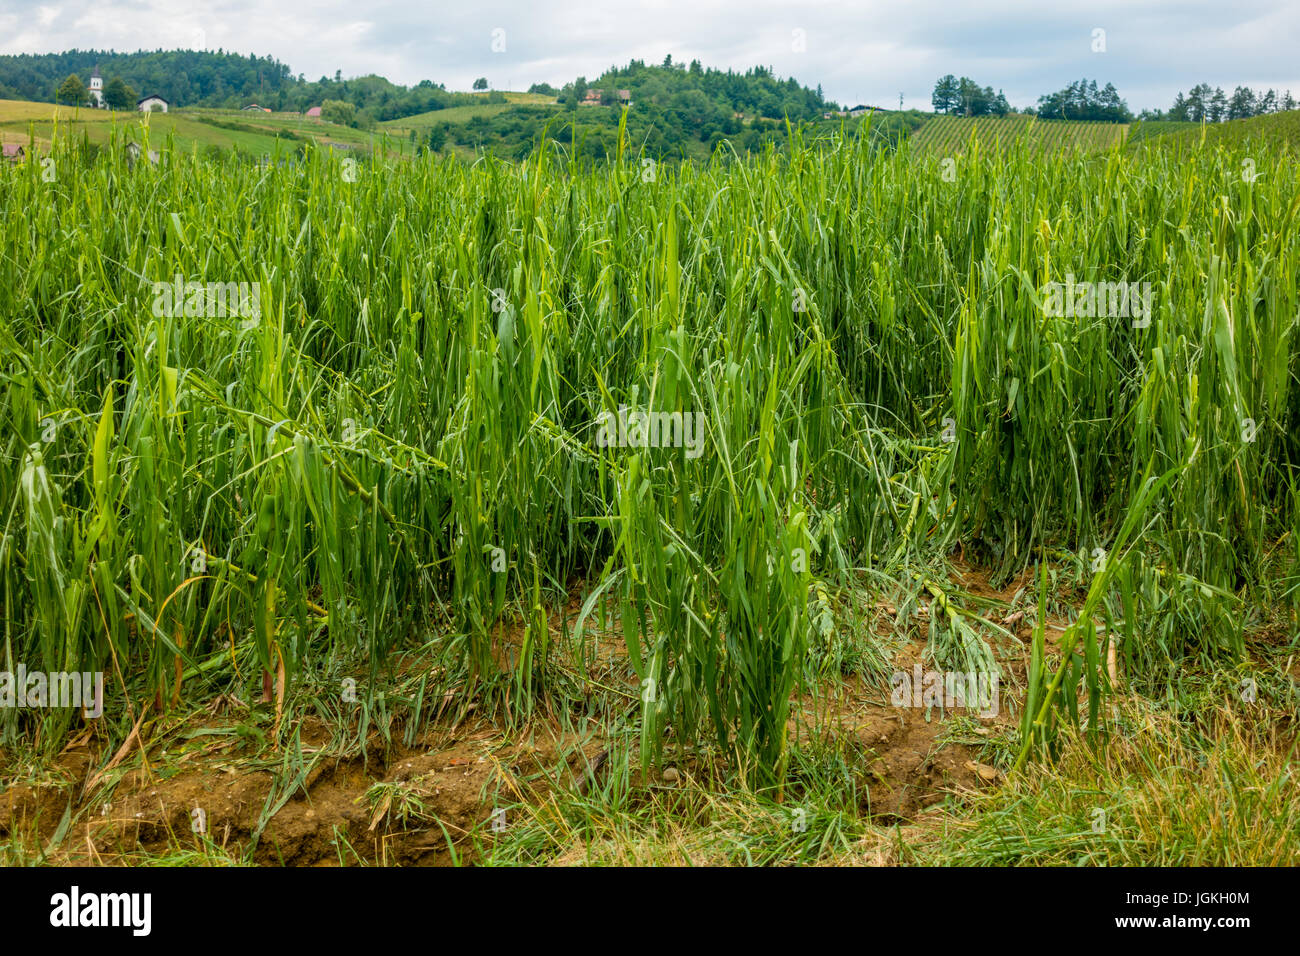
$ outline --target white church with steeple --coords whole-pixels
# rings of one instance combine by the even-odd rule
[[[103,97],[103,81],[97,65],[90,78],[89,85],[89,95],[93,100],[96,108],[105,108],[106,105]]]

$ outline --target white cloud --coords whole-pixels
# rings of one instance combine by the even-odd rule
[[[1300,35],[1300,5],[1287,0],[1077,0],[1049,4],[1036,0],[916,0],[910,3],[866,3],[843,0],[582,0],[501,0],[436,6],[414,0],[379,0],[363,5],[332,0],[67,0],[58,7],[32,0],[7,0],[0,18],[0,52],[54,52],[72,48],[129,50],[199,46],[274,56],[305,76],[377,73],[407,85],[428,78],[462,90],[483,74],[498,88],[597,76],[606,68],[636,58],[658,63],[667,54],[726,70],[765,64],[843,102],[894,105],[903,90],[908,105],[925,108],[936,77],[949,72],[1004,90],[1014,106],[1032,104],[1037,96],[1084,76],[1115,83],[1132,107],[1167,106],[1176,91],[1203,81],[1229,88],[1239,83],[1300,90],[1300,59],[1294,55],[1294,38]],[[1092,29],[1106,29],[1107,53],[1091,53]],[[492,29],[506,30],[506,52],[491,51]],[[806,52],[792,50],[793,29],[806,31]]]

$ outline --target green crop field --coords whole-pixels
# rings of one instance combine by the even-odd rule
[[[1132,146],[1170,134],[1182,132],[1192,129],[1198,129],[1200,124],[1190,122],[1178,121],[1161,120],[1157,121],[1141,121],[1131,124],[1128,135],[1125,141],[1126,146]]]
[[[43,162],[0,165],[0,279],[0,569],[5,667],[103,674],[102,717],[76,709],[0,708],[0,744],[42,767],[75,738],[100,748],[64,823],[0,845],[4,862],[40,860],[79,825],[63,853],[86,852],[101,804],[124,800],[127,768],[165,759],[226,760],[247,745],[276,780],[229,843],[199,842],[203,860],[221,859],[275,831],[270,818],[329,761],[375,749],[421,760],[425,726],[451,726],[441,746],[468,748],[482,720],[512,733],[510,752],[458,750],[427,773],[377,779],[365,792],[372,829],[423,826],[448,857],[534,862],[586,851],[649,862],[848,860],[902,844],[866,820],[909,790],[888,766],[864,770],[901,720],[893,710],[865,744],[833,737],[834,714],[889,687],[900,647],[929,667],[1001,681],[1001,723],[910,721],[899,753],[962,746],[951,772],[970,784],[1013,778],[972,829],[939,828],[921,861],[1297,863],[1300,831],[1287,749],[1253,760],[1245,744],[1267,708],[1295,713],[1294,636],[1300,553],[1300,177],[1284,136],[1220,137],[1171,150],[1117,150],[1123,125],[934,119],[895,151],[856,136],[668,167],[628,150],[592,168],[560,146],[520,161],[345,156],[305,141],[300,163],[270,168],[182,149],[130,170],[110,117],[81,115],[77,126],[106,148],[91,156],[60,134]],[[186,143],[258,135],[212,125],[212,118],[272,129],[274,118],[174,114],[148,121]],[[389,859],[355,831],[312,856],[302,839],[280,861]],[[461,764],[474,785],[464,817],[433,808]],[[1083,847],[1092,793],[1107,793],[1113,828]],[[1202,695],[1214,723],[1152,709],[1180,695]],[[507,806],[515,824],[488,848],[486,815]],[[1211,816],[1223,838],[1209,847],[1181,814]],[[569,736],[560,757],[530,736],[541,726]],[[689,816],[700,829],[644,849]],[[568,804],[536,793],[574,778]],[[1152,764],[1198,769],[1153,782]],[[222,768],[219,788],[253,786]]]
[[[1045,151],[1076,149],[1084,151],[1101,151],[1123,142],[1128,126],[1124,124],[1040,119],[1034,116],[988,116],[979,117],[939,116],[928,119],[911,138],[913,151],[929,155],[949,157],[964,153],[976,142],[984,152],[1010,149],[1015,143],[1022,141],[1031,149]]]

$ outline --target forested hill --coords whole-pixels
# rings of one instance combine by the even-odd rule
[[[52,102],[57,88],[70,74],[77,74],[85,84],[97,66],[106,81],[117,76],[140,95],[159,94],[174,105],[194,106],[199,105],[224,106],[229,98],[242,99],[252,96],[269,99],[289,93],[299,84],[287,65],[269,57],[246,56],[233,53],[176,50],[128,53],[74,50],[51,54],[25,54],[0,56],[0,98]]]
[[[560,101],[568,106],[594,90],[599,90],[604,102],[612,102],[620,90],[627,90],[633,103],[652,103],[665,108],[690,108],[692,104],[702,112],[718,114],[717,119],[731,119],[736,113],[773,119],[818,120],[825,111],[835,109],[836,105],[824,99],[820,86],[815,90],[802,87],[795,78],[779,79],[770,68],[758,66],[741,73],[704,68],[698,60],[687,63],[674,63],[670,55],[661,64],[647,66],[644,61],[634,60],[625,68],[612,67],[600,77],[587,83],[584,77],[558,91]]]
[[[371,119],[381,121],[475,101],[470,94],[454,94],[427,80],[412,88],[398,86],[381,77],[369,76],[344,80],[339,74],[310,81],[274,58],[233,53],[179,50],[126,53],[75,50],[56,54],[0,56],[0,98],[52,102],[60,84],[73,73],[86,84],[97,66],[106,83],[118,77],[140,96],[158,94],[177,107],[239,108],[253,102],[277,111],[300,111],[328,100],[343,100],[368,113]]]
[[[52,102],[61,83],[75,73],[86,86],[94,69],[98,68],[106,83],[119,78],[138,96],[157,94],[179,107],[239,108],[253,102],[276,111],[301,111],[329,100],[351,103],[362,122],[382,122],[456,106],[483,103],[483,94],[454,93],[427,79],[412,87],[399,86],[378,75],[344,79],[340,74],[311,81],[275,58],[216,51],[161,50],[130,53],[74,50],[55,54],[0,55],[0,99]],[[546,84],[535,84],[534,91],[556,96],[573,109],[592,91],[600,90],[611,103],[621,89],[630,91],[632,100],[687,112],[703,124],[726,128],[736,114],[793,120],[816,119],[836,105],[825,101],[820,91],[803,87],[793,78],[781,80],[769,68],[758,66],[742,73],[703,68],[699,62],[675,63],[667,56],[662,64],[649,66],[637,60],[622,68],[612,68],[590,84],[582,77],[558,90]]]

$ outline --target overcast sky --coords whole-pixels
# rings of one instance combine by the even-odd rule
[[[637,57],[650,62],[699,59],[707,66],[739,69],[765,64],[843,103],[895,107],[902,92],[907,106],[928,109],[934,81],[943,74],[965,75],[1005,93],[1014,107],[1034,104],[1038,96],[1081,77],[1114,82],[1132,109],[1168,106],[1176,92],[1205,81],[1213,85],[1289,88],[1300,97],[1300,0],[1100,0],[1053,2],[1019,0],[851,2],[839,0],[616,0],[425,3],[402,0],[324,0],[0,0],[0,53],[44,53],[75,49],[216,48],[275,57],[313,80],[341,69],[345,76],[377,73],[409,86],[425,78],[464,90],[481,74],[497,89],[523,89],[541,80],[559,86],[581,74],[593,79],[605,68]]]

